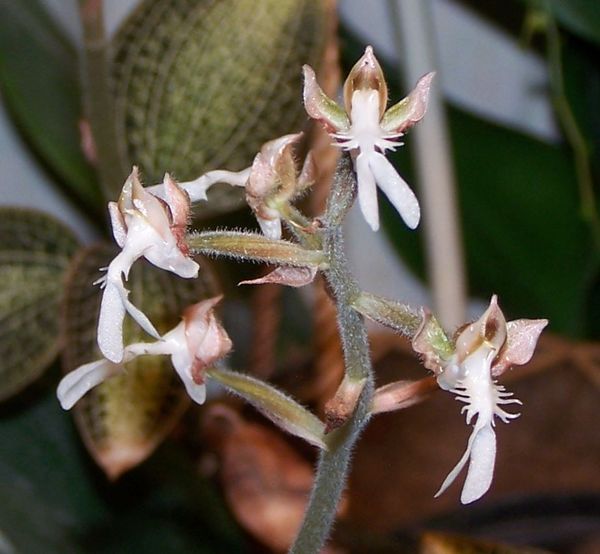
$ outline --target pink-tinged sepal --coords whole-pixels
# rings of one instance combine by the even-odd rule
[[[529,362],[533,355],[539,338],[542,331],[548,324],[548,320],[544,319],[531,320],[527,319],[522,319],[513,321],[507,323],[507,340],[492,368],[492,375],[496,377],[502,374],[513,365],[523,365]]]
[[[328,132],[335,133],[348,130],[350,127],[350,121],[348,115],[342,107],[326,95],[318,84],[314,70],[308,65],[303,65],[304,81],[304,90],[303,94],[305,109],[310,117],[320,122]]]
[[[214,312],[214,307],[222,298],[221,296],[202,301],[187,308],[184,313],[183,320],[177,327],[164,336],[163,340],[176,346],[172,351],[172,363],[184,383],[189,394],[195,402],[200,403],[204,401],[204,373],[207,368],[226,355],[232,349],[232,344],[226,332],[217,319]]]
[[[381,122],[381,127],[386,133],[393,134],[398,134],[403,133],[422,119],[426,113],[432,82],[436,72],[431,72],[420,78],[415,87],[408,96],[387,110],[383,116]]]
[[[163,183],[165,190],[166,202],[169,208],[171,219],[170,228],[176,241],[177,247],[185,256],[189,256],[189,248],[185,240],[185,236],[190,219],[190,213],[191,205],[189,196],[167,172],[164,177]]]

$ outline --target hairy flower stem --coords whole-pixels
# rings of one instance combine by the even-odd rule
[[[333,181],[325,216],[323,233],[324,251],[330,265],[325,275],[336,302],[338,323],[344,354],[346,378],[352,382],[366,381],[353,413],[344,425],[327,436],[326,441],[329,450],[321,452],[315,482],[302,526],[290,554],[318,554],[330,534],[339,501],[345,485],[353,446],[369,418],[373,391],[373,381],[367,335],[362,316],[352,308],[352,301],[359,293],[359,289],[350,272],[343,247],[342,222],[354,199],[356,190],[356,179],[349,154],[344,154],[339,162]]]

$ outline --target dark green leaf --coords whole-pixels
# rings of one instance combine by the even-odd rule
[[[64,290],[63,280],[67,267],[78,246],[76,238],[68,228],[52,217],[33,210],[2,208],[0,212],[0,401],[16,393],[38,377],[57,354],[59,346],[59,306]]]
[[[52,389],[36,402],[13,406],[0,415],[0,528],[1,536],[21,554],[68,554],[82,552],[92,554],[142,552],[149,554],[192,552],[245,552],[238,530],[226,510],[219,494],[211,484],[198,476],[197,465],[188,457],[188,453],[171,442],[160,449],[142,469],[131,473],[116,484],[110,483],[95,471],[81,448],[69,416],[60,407],[54,393]],[[5,551],[0,539],[0,553]]]
[[[39,506],[39,510],[53,513],[49,525],[73,528],[95,518],[107,515],[97,494],[89,472],[89,466],[84,460],[69,418],[60,407],[52,389],[40,401],[12,406],[0,416],[0,482],[18,484],[18,488],[26,488],[30,494],[22,499],[28,510],[35,511],[35,506],[27,506],[32,501]],[[31,518],[24,518],[23,525],[30,534],[43,536],[45,522],[38,519],[33,512]],[[0,507],[2,525],[6,525],[9,515],[4,513],[4,498]],[[10,529],[6,529],[9,539],[19,540],[11,535]],[[43,552],[43,550],[31,550],[31,552]],[[26,552],[30,550],[17,550]]]
[[[75,50],[64,38],[54,23],[37,0],[18,2],[10,0],[0,0],[0,82],[4,98],[29,142],[42,158],[83,205],[96,213],[103,202],[92,170],[86,161],[81,150],[78,127],[81,111],[78,84],[77,57]],[[8,181],[3,186],[18,187],[18,182]]]

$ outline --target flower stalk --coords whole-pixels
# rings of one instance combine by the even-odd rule
[[[365,382],[353,412],[343,425],[326,436],[327,451],[321,451],[314,485],[301,529],[290,551],[291,554],[319,552],[329,535],[335,516],[338,503],[345,485],[353,446],[369,419],[373,390],[373,377],[366,330],[362,316],[353,309],[352,300],[358,295],[359,289],[349,269],[344,249],[341,223],[346,213],[351,206],[356,192],[356,179],[349,154],[344,154],[340,160],[334,177],[324,220],[325,228],[323,232],[324,252],[330,267],[324,273],[333,294],[338,310],[338,323],[344,355],[347,382]]]
[[[224,256],[246,261],[262,262],[280,265],[286,265],[294,267],[326,267],[326,258],[320,250],[309,250],[289,241],[270,239],[256,233],[228,231],[224,232],[216,231],[209,231],[198,234],[189,235],[187,242],[189,246],[195,253],[213,256]]]
[[[94,144],[97,154],[98,172],[102,190],[106,199],[111,200],[118,196],[119,189],[126,172],[116,146],[117,142],[113,100],[108,84],[110,80],[110,66],[108,58],[109,44],[104,27],[103,12],[103,1],[93,0],[79,0],[79,7],[82,26],[85,55],[83,59],[82,72],[84,87],[84,95],[85,111],[91,127]]]

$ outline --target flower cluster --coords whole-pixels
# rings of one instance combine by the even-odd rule
[[[326,407],[327,430],[322,421],[285,395],[253,377],[209,368],[232,349],[231,341],[213,312],[221,297],[204,300],[187,308],[180,323],[161,337],[148,317],[129,301],[126,283],[133,263],[143,257],[155,266],[185,278],[196,278],[200,267],[191,257],[188,239],[197,251],[277,264],[277,269],[261,278],[241,283],[277,283],[300,287],[312,281],[318,270],[329,271],[328,280],[344,280],[335,274],[333,256],[327,257],[322,222],[332,228],[331,217],[311,221],[291,205],[315,180],[316,168],[310,153],[299,171],[293,153],[303,133],[289,134],[263,144],[250,167],[238,172],[212,170],[195,180],[179,184],[166,173],[162,184],[144,188],[135,167],[125,182],[119,200],[108,204],[114,238],[120,249],[99,281],[103,290],[96,338],[103,358],[79,367],[63,378],[56,392],[63,408],[70,409],[87,391],[124,370],[126,364],[141,355],[167,355],[192,399],[204,403],[206,374],[247,399],[283,428],[327,450],[325,433],[348,422],[368,382],[367,375],[345,380]],[[427,312],[413,338],[413,349],[422,355],[424,365],[435,373],[423,387],[400,383],[381,389],[379,406],[371,407],[371,413],[410,404],[411,397],[437,385],[464,403],[467,425],[474,424],[465,452],[435,495],[444,493],[469,461],[469,466],[460,501],[473,503],[489,489],[493,476],[496,448],[495,417],[507,422],[519,416],[503,409],[510,404],[521,404],[495,380],[511,366],[529,362],[546,320],[519,320],[507,323],[494,295],[482,318],[462,328],[452,344]],[[410,229],[419,224],[420,209],[417,197],[383,154],[401,145],[401,136],[425,116],[433,72],[422,77],[408,96],[388,109],[388,89],[380,66],[370,45],[348,75],[343,88],[344,108],[322,92],[312,67],[304,66],[304,105],[309,116],[322,124],[339,148],[346,150],[346,175],[355,170],[358,202],[366,221],[374,231],[379,227],[377,186],[383,191]],[[237,232],[204,232],[190,238],[187,233],[191,202],[207,199],[207,190],[218,181],[245,188],[245,198],[264,234]],[[418,328],[415,312],[395,323],[394,315],[402,311],[402,305],[363,293],[349,308],[399,329]],[[123,345],[123,323],[127,312],[155,341]],[[296,243],[282,239],[282,221],[295,231]],[[354,187],[348,186],[347,197],[354,200]]]
[[[121,249],[106,269],[106,274],[98,281],[103,289],[98,325],[97,341],[104,358],[81,366],[64,377],[58,388],[57,394],[63,408],[69,409],[89,390],[109,378],[122,372],[126,363],[142,355],[170,355],[172,364],[182,380],[190,397],[196,402],[203,403],[205,398],[204,370],[229,352],[232,343],[215,317],[214,308],[220,297],[202,301],[187,308],[181,323],[161,337],[148,317],[128,300],[129,293],[122,280],[127,280],[131,267],[136,260],[143,257],[156,266],[184,278],[195,278],[200,267],[190,256],[189,249],[185,239],[190,211],[189,195],[166,173],[162,186],[152,187],[155,195],[141,185],[137,168],[134,168],[124,185],[118,202],[110,202],[108,206],[115,240]],[[151,343],[136,343],[123,347],[123,321],[128,312],[141,327],[157,340]]]

